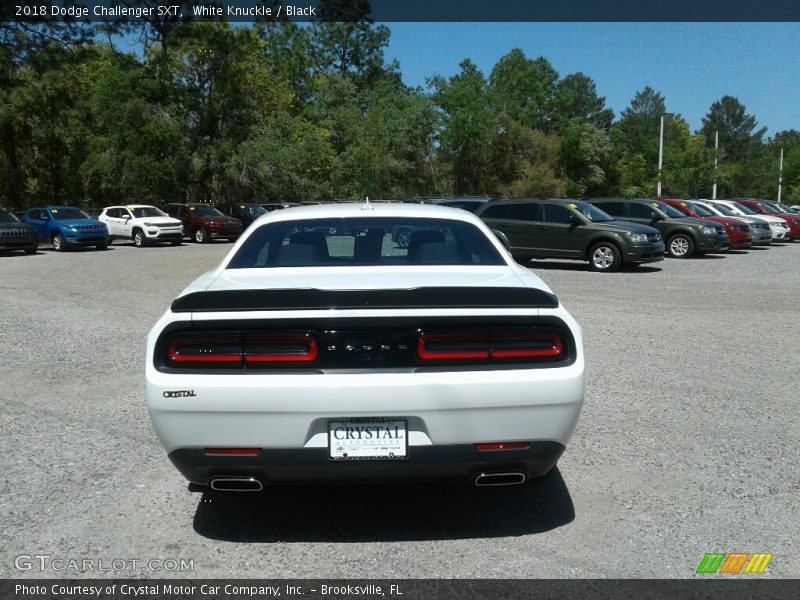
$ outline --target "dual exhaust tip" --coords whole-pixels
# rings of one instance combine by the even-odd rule
[[[230,477],[226,478],[216,478],[211,480],[210,485],[211,489],[217,491],[244,492],[255,492],[263,490],[263,484],[259,480],[252,477]],[[527,479],[526,474],[521,472],[499,472],[495,473],[481,473],[474,479],[475,486],[482,487],[517,485],[525,483]]]
[[[498,486],[517,485],[525,483],[527,479],[526,473],[520,472],[497,472],[495,473],[480,473],[475,479],[475,485],[479,487]]]
[[[210,485],[211,489],[217,491],[248,492],[254,492],[263,490],[263,485],[259,480],[251,477],[236,477],[232,478],[216,478],[211,480]]]

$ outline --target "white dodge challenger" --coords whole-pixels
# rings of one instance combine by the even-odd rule
[[[515,485],[546,474],[556,465],[576,425],[584,398],[584,360],[581,328],[537,275],[516,263],[489,228],[469,212],[445,207],[409,204],[370,204],[338,204],[292,208],[267,214],[249,228],[218,267],[195,280],[177,298],[147,336],[146,395],[153,426],[171,461],[189,481],[217,490],[250,491],[278,483],[434,480],[457,480],[483,485]],[[402,228],[410,232],[407,247],[400,248],[393,233]]]

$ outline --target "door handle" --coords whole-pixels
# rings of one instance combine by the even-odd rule
[[[548,230],[552,227],[548,226],[541,226],[540,229],[543,230]]]

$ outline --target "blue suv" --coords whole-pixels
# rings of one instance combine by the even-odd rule
[[[51,242],[56,251],[62,251],[74,246],[94,246],[99,249],[106,249],[109,244],[109,236],[107,226],[100,221],[89,217],[78,208],[67,206],[50,206],[41,208],[32,208],[25,212],[24,221],[30,225],[36,230],[39,240]]]

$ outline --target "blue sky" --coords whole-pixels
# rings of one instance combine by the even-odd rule
[[[392,32],[386,58],[398,60],[406,84],[424,86],[427,77],[436,74],[447,76],[455,74],[462,59],[471,58],[487,77],[497,60],[513,48],[520,47],[530,59],[544,55],[562,76],[580,70],[595,80],[599,94],[606,97],[607,103],[619,115],[636,92],[648,84],[665,96],[668,110],[682,115],[695,130],[711,104],[726,94],[737,97],[768,131],[767,137],[783,129],[800,129],[800,24],[704,23],[387,23]]]

